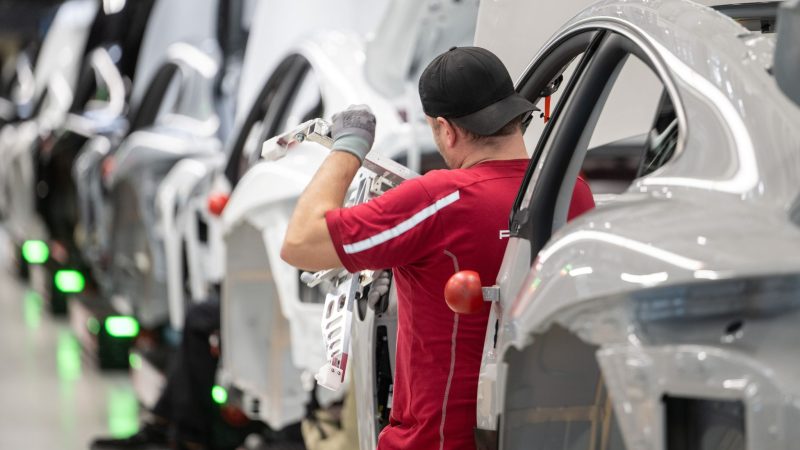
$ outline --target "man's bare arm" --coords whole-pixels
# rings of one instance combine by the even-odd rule
[[[360,161],[349,153],[334,151],[328,156],[299,199],[289,224],[281,251],[281,258],[293,266],[314,271],[343,266],[335,250],[325,218],[325,213],[342,206],[347,190],[360,166]]]
[[[332,116],[331,135],[333,139],[333,149],[301,196],[289,224],[281,251],[281,258],[296,267],[308,270],[319,270],[339,267],[343,265],[335,250],[325,218],[325,213],[342,206],[348,188],[374,141],[376,121],[374,116],[366,105],[354,105]]]

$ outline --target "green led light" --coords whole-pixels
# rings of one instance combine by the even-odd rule
[[[86,323],[87,328],[92,334],[97,335],[100,330],[100,325],[97,319],[93,317],[89,317],[91,318],[87,319],[87,325]]]
[[[228,396],[226,389],[216,384],[212,389],[211,394],[213,399],[215,403],[220,404],[224,404],[227,402]]]
[[[129,363],[130,367],[136,370],[140,369],[142,367],[142,363],[141,358],[138,354],[134,353],[130,353],[129,356]]]
[[[76,270],[60,270],[55,273],[54,278],[55,287],[61,292],[66,293],[78,293],[82,292],[85,286],[85,280],[82,274]]]
[[[30,264],[43,264],[49,259],[49,250],[48,246],[44,241],[38,240],[29,240],[24,242],[21,248],[21,252],[24,260]]]
[[[128,338],[138,336],[139,329],[139,325],[136,319],[126,316],[110,316],[105,319],[105,329],[107,334],[113,337],[122,338]]]

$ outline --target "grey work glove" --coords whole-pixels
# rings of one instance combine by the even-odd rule
[[[391,281],[390,276],[391,271],[382,271],[374,273],[374,280],[371,284],[367,297],[368,304],[373,310],[379,302],[381,298],[389,292],[390,285]]]
[[[345,110],[332,116],[331,135],[334,141],[333,146],[333,151],[342,151],[347,152],[357,157],[361,163],[372,146],[375,136],[376,118],[368,106],[364,105],[351,105]]]

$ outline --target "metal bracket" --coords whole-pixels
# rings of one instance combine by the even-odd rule
[[[377,176],[371,180],[370,189],[369,188],[370,193],[374,196],[379,196],[395,186],[395,183],[388,179],[383,176]]]
[[[499,286],[495,285],[493,286],[485,287],[481,287],[484,301],[489,302],[498,302],[500,299],[500,290]]]

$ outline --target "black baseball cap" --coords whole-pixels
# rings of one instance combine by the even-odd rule
[[[419,92],[425,114],[431,117],[444,117],[465,129],[479,135],[486,136],[494,134],[516,117],[528,112],[538,110],[533,104],[515,91],[511,78],[506,68],[497,56],[488,50],[477,47],[454,47],[435,58],[422,73],[419,83]]]

